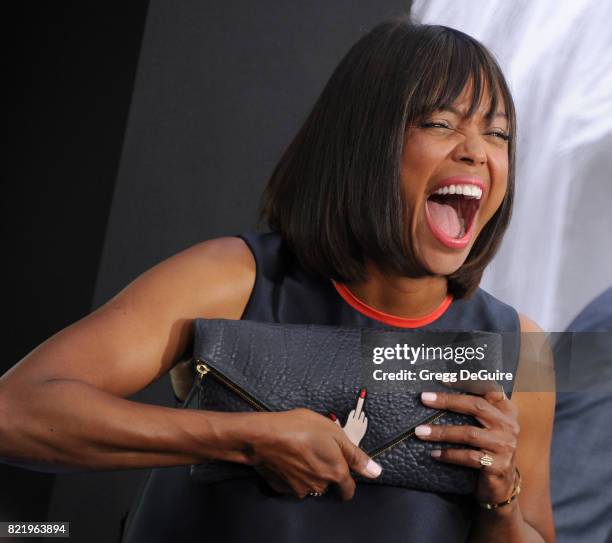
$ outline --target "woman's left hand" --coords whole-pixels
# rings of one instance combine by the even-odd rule
[[[456,448],[433,449],[432,456],[440,461],[472,467],[480,470],[480,475],[475,495],[478,502],[496,503],[506,500],[513,491],[515,472],[515,456],[520,428],[517,420],[518,410],[500,389],[480,395],[424,392],[421,396],[422,402],[427,406],[437,409],[453,411],[473,416],[483,426],[457,425],[423,425],[416,428],[414,433],[421,439],[427,441],[438,441],[468,445],[476,449]],[[492,459],[489,465],[484,465],[480,462],[486,454]]]

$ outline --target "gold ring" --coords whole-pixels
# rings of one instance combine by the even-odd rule
[[[493,462],[493,457],[485,453],[479,460],[481,465],[484,466],[491,466]]]

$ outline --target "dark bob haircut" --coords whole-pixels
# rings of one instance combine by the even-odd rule
[[[513,100],[501,70],[490,52],[475,39],[455,29],[442,26],[415,24],[407,16],[388,20],[376,26],[353,46],[337,67],[302,127],[274,170],[263,195],[260,218],[280,233],[303,267],[312,275],[345,283],[365,280],[367,276],[366,261],[370,260],[386,271],[410,277],[419,277],[432,274],[416,258],[408,229],[408,212],[401,189],[400,166],[406,129],[434,111],[453,104],[468,82],[472,83],[472,99],[468,115],[475,114],[487,88],[490,98],[488,114],[495,113],[500,100],[507,114],[510,137],[508,144],[509,169],[507,191],[501,205],[480,233],[463,265],[448,277],[449,292],[458,298],[471,296],[480,282],[484,270],[498,249],[511,215],[514,191],[516,122]]]

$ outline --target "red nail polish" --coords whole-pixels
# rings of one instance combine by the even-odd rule
[[[337,420],[337,416],[333,413],[331,411],[328,415],[331,420],[335,422]]]
[[[366,396],[366,389],[364,388],[365,389],[361,389],[360,394],[360,398],[365,398]]]

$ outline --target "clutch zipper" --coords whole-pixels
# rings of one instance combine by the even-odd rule
[[[404,441],[415,435],[415,426],[412,429],[402,434],[395,439],[391,442],[380,447],[379,447],[369,454],[370,458],[374,458],[384,453],[398,445]],[[444,415],[447,411],[441,411],[436,413],[421,423],[419,424],[430,424],[435,422]]]
[[[211,375],[234,392],[255,409],[262,412],[271,411],[267,408],[242,388],[231,381],[221,373],[207,365],[205,361],[201,359],[195,359],[195,368],[198,375],[198,381],[197,385],[201,387],[204,379],[207,375]],[[415,428],[412,429],[402,434],[391,442],[376,449],[368,455],[372,458],[376,457],[384,453],[398,445],[407,439],[415,435]],[[447,411],[442,411],[435,413],[420,424],[432,424],[444,415]]]
[[[204,360],[198,359],[195,362],[195,369],[198,374],[199,384],[201,386],[204,379],[209,373],[234,392],[255,409],[259,411],[270,411],[268,409],[251,395],[239,386],[234,383],[222,374],[209,366],[208,366]]]

